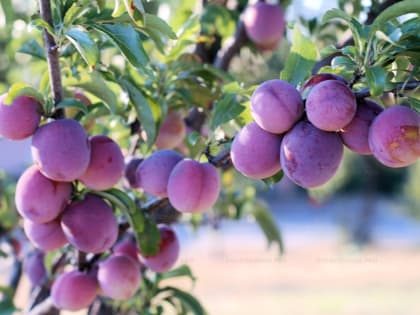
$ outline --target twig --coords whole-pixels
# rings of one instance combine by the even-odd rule
[[[59,311],[54,306],[50,297],[48,297],[41,303],[35,306],[28,314],[29,315],[54,315],[58,314]]]
[[[411,90],[415,89],[420,86],[420,81],[411,81],[407,82],[401,82],[397,83],[395,88],[391,90],[385,91],[386,92],[392,92],[396,93],[397,91],[402,89],[405,90]],[[371,88],[366,88],[362,90],[355,93],[357,99],[358,98],[365,98],[371,96],[370,89]]]
[[[142,208],[143,211],[150,213],[156,210],[169,204],[169,199],[167,198],[162,198],[160,199],[154,200],[150,202],[145,204]]]

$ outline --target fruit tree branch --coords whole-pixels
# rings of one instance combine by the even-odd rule
[[[399,89],[400,90],[413,90],[419,87],[420,85],[420,81],[411,81],[407,82],[402,82],[396,83],[396,87],[393,89],[385,91],[386,92],[392,92],[397,93]],[[354,93],[357,98],[365,98],[371,96],[370,89],[366,88],[360,91]]]

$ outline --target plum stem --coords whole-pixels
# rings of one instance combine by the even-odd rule
[[[63,89],[61,77],[59,58],[59,48],[52,34],[51,35],[45,27],[43,31],[44,37],[44,41],[45,47],[47,54],[47,61],[50,80],[50,85],[52,90],[54,107],[58,105],[63,99]],[[39,0],[40,15],[43,20],[47,23],[53,28],[54,27],[50,0]],[[54,117],[58,119],[64,118],[64,109],[59,109],[55,110]]]
[[[396,83],[396,87],[392,89],[383,92],[392,92],[397,93],[399,89],[400,90],[413,90],[419,87],[420,85],[420,81],[411,81],[407,82],[402,82]],[[359,91],[355,93],[356,98],[365,98],[371,96],[370,89],[371,88],[366,88],[364,89]]]

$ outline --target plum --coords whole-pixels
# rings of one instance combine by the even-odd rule
[[[136,292],[139,287],[141,278],[140,268],[138,263],[128,256],[124,255],[112,255],[104,261],[99,264],[98,274],[97,276],[100,287],[104,295],[116,300],[126,300],[132,297]]]
[[[294,182],[301,187],[308,188],[319,186],[325,183],[334,176],[342,159],[343,153],[343,145],[337,133],[327,132],[318,129],[308,122],[303,121],[298,123],[295,127],[284,136],[281,146],[281,163],[285,174]]]
[[[420,115],[415,111],[405,106],[397,105],[386,109],[376,117],[371,126],[369,132],[369,145],[375,158],[388,167],[404,167],[413,164],[420,156]]]
[[[58,219],[50,222],[38,224],[34,223],[29,220],[25,219],[23,225],[25,234],[34,246],[44,251],[48,251],[60,248],[67,244],[67,240],[64,234]]]
[[[358,106],[356,114],[351,122],[342,129],[340,133],[343,143],[351,150],[357,153],[364,155],[368,155],[372,154],[369,145],[368,140],[369,130],[372,123],[375,118],[378,114],[382,112],[383,108],[375,102],[368,100],[358,100]]]
[[[108,137],[103,135],[98,135],[90,138],[91,155],[89,165],[85,173],[78,179],[87,187],[94,190],[104,190],[109,189],[118,183],[122,176],[125,168],[124,157],[118,144]]]
[[[60,309],[72,311],[80,310],[86,308],[91,304],[92,304],[97,294],[97,283],[94,277],[76,270],[68,272],[60,274],[54,282],[51,289],[51,298],[54,306]]]
[[[110,206],[102,199],[95,195],[87,194],[84,200],[74,202],[69,205],[63,213],[61,223],[62,228],[67,239],[73,246],[82,251],[92,253],[101,253],[111,248],[117,240],[118,234],[118,224],[115,216]]]
[[[0,136],[12,140],[19,140],[24,139],[33,135],[39,124],[41,119],[41,105],[33,98],[25,96],[17,96],[10,105],[5,105],[4,101],[8,94],[4,94],[0,96]]]
[[[184,159],[175,166],[169,177],[167,189],[169,201],[174,208],[181,212],[202,212],[212,207],[217,200],[220,190],[220,178],[217,170],[211,163],[202,163],[189,159]]]
[[[242,18],[247,35],[255,44],[260,50],[274,50],[282,39],[285,28],[285,21],[283,9],[278,5],[261,2],[256,3],[256,4],[248,6],[244,13]]]
[[[357,109],[356,98],[352,91],[347,85],[340,81],[336,80],[326,80],[315,85],[309,93],[306,102],[306,110],[309,121],[316,127],[325,131],[337,131],[349,124],[355,115]]]
[[[158,150],[143,161],[138,167],[136,171],[136,179],[138,187],[143,189],[144,191],[159,197],[167,197],[167,186],[169,177],[174,167],[183,159],[182,155],[175,151],[171,150]]]
[[[183,119],[181,115],[177,112],[173,110],[169,110],[164,120],[159,129],[157,137],[155,141],[155,144],[158,149],[172,149],[176,147],[181,144],[185,136],[186,132],[186,127]]]
[[[139,158],[135,158],[133,157],[126,163],[124,172],[124,176],[126,180],[127,184],[129,188],[138,188],[138,186],[136,176],[136,171],[138,167],[143,160],[144,159]]]
[[[77,121],[70,119],[61,119],[46,124],[37,129],[32,140],[32,155],[35,162],[39,167],[42,174],[52,180],[69,182],[75,180],[84,174],[89,166],[90,156],[90,144],[87,134],[81,125]]]
[[[282,136],[267,132],[260,128],[257,124],[253,122],[245,126],[235,137],[231,147],[231,157],[234,168],[246,176],[255,179],[261,179],[269,177],[279,172],[281,168],[280,159],[280,147]]]
[[[36,250],[30,254],[24,263],[24,269],[26,274],[27,274],[32,286],[36,287],[42,285],[47,276],[47,272],[44,261],[45,254],[41,250]]]
[[[139,259],[138,254],[139,254],[139,250],[135,241],[131,239],[126,239],[116,244],[113,249],[113,254],[116,255],[124,255],[128,256],[134,260],[135,261],[139,263]]]
[[[15,197],[16,208],[23,217],[37,223],[45,223],[54,220],[64,209],[71,197],[72,187],[70,183],[60,182],[56,182],[45,177],[39,170],[38,166],[33,165],[24,172],[17,182]]]
[[[279,80],[269,80],[260,85],[254,92],[251,99],[251,114],[255,121],[261,128],[270,133],[280,134],[289,130],[302,115],[304,110],[303,102],[300,94],[293,85],[285,81]]]
[[[156,272],[163,272],[167,271],[173,267],[178,258],[180,249],[179,241],[175,232],[169,225],[159,224],[158,226],[160,234],[160,238],[159,249],[158,253],[154,255],[141,255],[141,262],[147,267],[152,270]]]

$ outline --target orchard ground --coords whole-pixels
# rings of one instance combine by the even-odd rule
[[[267,249],[264,237],[257,226],[251,222],[223,222],[218,232],[205,227],[195,234],[187,227],[178,226],[177,230],[182,246],[179,264],[188,263],[198,279],[193,290],[201,300],[211,315],[253,315],[259,313],[266,315],[286,314],[291,315],[420,315],[418,299],[420,295],[420,224],[402,215],[397,201],[380,198],[375,199],[375,213],[372,226],[373,244],[361,251],[347,241],[346,228],[351,227],[363,206],[364,199],[360,195],[336,197],[323,206],[313,206],[301,195],[290,197],[290,192],[284,185],[281,189],[270,192],[266,196],[281,228],[286,246],[286,255],[279,259],[277,248]],[[26,278],[20,288],[16,303],[23,308],[27,299],[28,280]],[[1,284],[6,282],[5,276],[9,274],[10,264],[3,260],[0,266]],[[177,281],[177,285],[191,290],[190,281]]]

